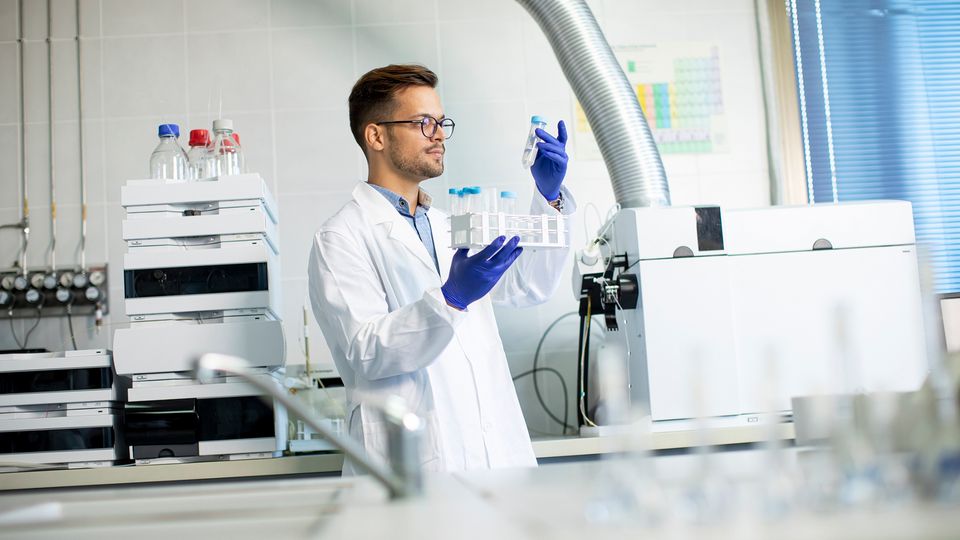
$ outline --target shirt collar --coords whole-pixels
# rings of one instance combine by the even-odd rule
[[[412,216],[407,201],[401,196],[381,186],[367,182],[369,185],[384,196],[394,207],[401,215]],[[432,203],[432,199],[424,190],[420,189],[418,193],[417,212],[419,215],[421,208],[424,213],[428,211]]]

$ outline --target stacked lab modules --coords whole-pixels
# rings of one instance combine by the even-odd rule
[[[162,180],[131,180],[123,187],[121,201],[126,213],[122,234],[128,248],[124,258],[124,304],[131,328],[117,330],[114,337],[116,370],[133,378],[126,410],[126,432],[131,456],[139,464],[167,461],[181,462],[277,456],[286,444],[286,413],[279,404],[262,399],[258,390],[238,377],[226,376],[202,384],[192,376],[196,360],[204,353],[215,352],[244,357],[255,376],[281,387],[285,342],[279,318],[280,282],[276,205],[264,180],[257,174],[242,174],[189,183],[166,183]]]
[[[127,451],[121,427],[124,401],[129,383],[127,378],[115,375],[109,350],[82,350],[63,352],[25,352],[0,355],[0,462],[14,466],[44,465],[74,467],[106,466],[127,460]]]

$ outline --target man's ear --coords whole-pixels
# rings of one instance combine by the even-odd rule
[[[375,151],[382,151],[385,146],[385,130],[380,126],[371,123],[366,125],[363,133],[365,142],[368,149]]]

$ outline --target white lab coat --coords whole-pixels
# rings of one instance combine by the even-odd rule
[[[316,233],[308,265],[310,299],[313,310],[347,390],[349,432],[372,454],[386,455],[386,436],[375,405],[363,401],[365,396],[400,395],[425,424],[422,464],[425,470],[456,470],[537,465],[495,321],[492,301],[515,306],[529,306],[546,301],[556,289],[568,251],[560,249],[526,249],[490,293],[461,312],[447,305],[440,289],[447,278],[453,254],[447,216],[436,208],[428,210],[441,274],[414,229],[381,194],[364,182],[353,190],[353,198]],[[532,213],[555,212],[538,193],[532,205]],[[564,187],[565,215],[573,212],[575,205],[570,193]],[[353,467],[347,462],[343,474],[353,474]]]

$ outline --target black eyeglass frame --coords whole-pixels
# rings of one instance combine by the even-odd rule
[[[450,139],[455,131],[455,124],[454,120],[448,117],[441,120],[425,114],[420,120],[402,120],[375,122],[374,125],[395,124],[402,124],[406,123],[413,124],[419,124],[421,128],[421,132],[426,138],[430,139],[434,137],[438,129],[444,128],[445,139]],[[429,135],[426,133],[427,125],[433,125],[433,129]],[[446,127],[449,127],[449,134],[446,133]]]

